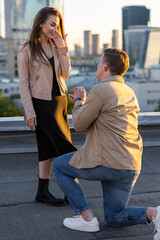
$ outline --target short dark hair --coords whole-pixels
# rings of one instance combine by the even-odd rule
[[[129,66],[129,58],[127,54],[122,50],[115,48],[107,48],[103,50],[103,63],[107,63],[109,67],[109,69],[112,75],[118,75],[123,76],[126,71],[128,70]]]

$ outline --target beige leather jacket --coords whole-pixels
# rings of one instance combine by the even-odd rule
[[[32,97],[45,100],[51,100],[52,98],[51,94],[52,90],[53,80],[53,71],[51,66],[48,60],[44,54],[47,63],[37,58],[37,61],[32,61],[31,55],[28,44],[23,48],[22,44],[18,49],[18,63],[19,79],[20,93],[26,117],[27,120],[32,118],[36,116],[36,114],[34,110],[32,101]],[[52,41],[50,41],[52,48],[54,59],[55,68],[55,72],[61,95],[65,95],[67,90],[66,86],[65,81],[69,76],[71,68],[70,64],[68,48],[67,47],[59,48],[55,47]]]
[[[142,139],[138,131],[138,121],[139,107],[137,99],[132,89],[127,86],[121,76],[112,76],[94,86],[90,92],[85,103],[81,101],[76,101],[72,114],[73,125],[76,131],[86,131],[86,139],[82,148],[74,154],[70,161],[70,165],[71,165],[77,168],[93,168],[99,166],[104,166],[109,168],[129,170],[141,170],[142,143]]]

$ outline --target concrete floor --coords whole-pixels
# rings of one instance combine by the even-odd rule
[[[122,228],[114,228],[110,227],[105,223],[103,213],[102,192],[100,182],[80,181],[83,187],[90,206],[95,214],[99,219],[101,231],[96,233],[88,233],[69,230],[62,225],[63,219],[74,215],[69,205],[62,207],[55,207],[35,202],[34,199],[37,189],[38,179],[37,180],[38,169],[37,153],[29,153],[0,154],[0,240],[82,240],[149,240],[153,239],[153,235],[154,225],[140,225]],[[144,150],[143,157],[142,172],[135,186],[129,205],[144,206],[156,206],[160,204],[160,165],[159,161],[160,151],[160,147],[145,147]],[[63,194],[57,185],[52,174],[50,185],[50,189],[53,194],[58,197],[63,197]]]

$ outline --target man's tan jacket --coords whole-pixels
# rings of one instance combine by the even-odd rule
[[[22,44],[18,49],[18,63],[19,79],[20,93],[26,117],[27,120],[32,118],[36,116],[33,106],[32,101],[32,97],[45,100],[51,100],[52,98],[51,94],[52,90],[53,82],[53,71],[51,66],[46,56],[44,55],[42,56],[46,59],[47,63],[44,61],[37,58],[37,61],[32,61],[30,51],[28,43],[24,48]],[[56,48],[52,41],[50,41],[54,58],[55,72],[57,79],[58,84],[60,89],[61,95],[65,95],[67,89],[64,78],[66,80],[69,76],[71,68],[70,63],[68,49],[67,47],[60,48]]]
[[[71,165],[77,168],[93,168],[99,166],[103,166],[116,169],[139,170],[141,169],[142,143],[142,139],[138,131],[138,121],[139,107],[137,99],[132,89],[127,86],[121,76],[112,76],[92,87],[85,103],[82,101],[76,101],[72,114],[73,125],[76,131],[86,131],[86,139],[82,148],[74,154],[70,161],[70,165]]]

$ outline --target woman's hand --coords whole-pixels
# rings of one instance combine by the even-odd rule
[[[34,131],[34,126],[38,125],[37,124],[37,118],[36,117],[26,120],[26,123],[29,128],[33,131]]]
[[[67,35],[67,33],[64,38],[64,40],[62,37],[60,33],[56,30],[54,30],[52,35],[53,37],[54,42],[55,44],[58,48],[62,48],[65,47],[65,42]]]

